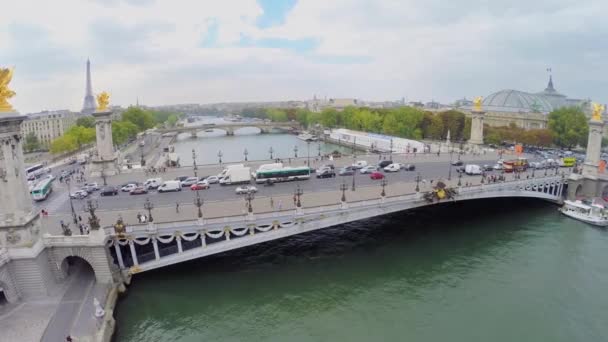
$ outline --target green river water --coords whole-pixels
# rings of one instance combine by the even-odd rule
[[[536,200],[511,199],[448,204],[352,223],[210,257],[136,276],[126,295],[119,302],[116,313],[117,325],[116,341],[494,341],[608,341],[608,231],[595,228],[559,215],[556,206]]]

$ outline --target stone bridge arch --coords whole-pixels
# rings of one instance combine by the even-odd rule
[[[64,280],[67,276],[65,265],[64,263],[68,257],[77,257],[82,259],[88,263],[92,268],[95,274],[96,281],[100,283],[111,283],[113,280],[112,271],[112,267],[107,255],[106,250],[103,246],[97,247],[84,247],[52,247],[50,254],[50,262],[53,273],[58,281]]]
[[[11,277],[8,270],[8,266],[0,269],[0,286],[3,290],[4,295],[8,303],[13,303],[17,302],[20,298],[20,294]]]

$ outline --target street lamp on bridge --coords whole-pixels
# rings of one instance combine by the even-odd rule
[[[248,203],[248,212],[249,214],[253,213],[252,202],[255,197],[254,193],[252,192],[248,192],[245,194],[245,198]]]
[[[416,178],[416,186],[415,191],[417,192],[421,191],[420,190],[419,184],[421,179],[420,174],[418,171]]]
[[[222,158],[223,154],[221,150],[219,150],[217,155],[219,160],[219,163],[221,166],[222,162]]]
[[[462,173],[461,171],[458,175],[458,184],[456,184],[460,187],[462,185],[461,181],[462,177]]]
[[[352,150],[353,158],[354,160],[356,157],[356,135],[353,140]]]
[[[97,201],[93,202],[93,199],[88,199],[86,207],[83,207],[83,210],[89,212],[90,216],[88,220],[91,227],[91,229],[96,230],[100,228],[100,222],[99,218],[95,215],[95,210],[97,210],[99,206]]]
[[[298,153],[298,149],[297,145],[295,145],[293,150],[294,152],[294,158],[298,158],[297,151]]]
[[[344,181],[340,186],[340,190],[342,191],[342,195],[341,200],[342,202],[346,202],[345,192],[348,188],[348,187]]]
[[[142,137],[142,141],[139,143],[140,149],[140,164],[143,168],[144,167],[146,162],[144,156],[144,142]]]
[[[301,195],[303,194],[303,190],[301,189],[300,185],[297,185],[296,189],[294,191],[294,196],[297,198],[296,205],[297,208],[301,208]]]
[[[198,218],[202,218],[202,212],[201,208],[204,202],[200,197],[199,191],[197,190],[195,191],[196,197],[194,203],[194,204],[198,209]],[[194,149],[192,149],[193,169],[194,175],[197,179],[198,181],[198,167],[196,161],[196,153]]]
[[[149,198],[146,198],[146,200],[144,204],[144,209],[148,211],[148,222],[153,222],[152,211],[152,210],[154,207],[152,203],[150,202]]]
[[[74,207],[71,194],[71,185],[70,187],[72,176],[70,176],[65,179],[65,180],[68,187],[68,194],[70,205],[72,216],[74,224],[77,224],[78,222],[76,213]]]
[[[244,160],[247,161],[248,161],[248,153],[249,155],[247,148],[245,148],[243,153],[244,155]]]
[[[450,151],[450,159],[449,168],[448,177],[448,181],[451,180],[452,164],[453,153],[453,149],[451,150]]]
[[[356,189],[355,185],[355,181],[356,169],[353,169],[352,180],[352,186],[351,191],[355,191]],[[356,162],[356,158],[354,154],[353,155],[353,168]]]
[[[310,169],[310,141],[307,141],[307,164]]]
[[[273,155],[274,151],[272,147],[270,147],[268,153],[269,151],[270,156],[270,160],[273,160]]]
[[[385,188],[388,183],[386,179],[387,178],[383,178],[380,183],[381,187],[382,187],[381,196],[381,197],[385,197],[386,195]]]
[[[321,146],[320,142],[317,146],[318,153],[318,157],[321,157]]]

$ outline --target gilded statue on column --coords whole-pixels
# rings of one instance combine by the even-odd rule
[[[592,106],[593,107],[592,120],[599,121],[603,120],[602,119],[602,114],[605,108],[603,105],[597,103],[593,103]]]
[[[106,92],[101,92],[97,97],[98,106],[97,107],[97,111],[99,111],[99,112],[107,110],[109,105],[109,94]]]
[[[473,110],[476,111],[482,111],[482,106],[481,108],[483,98],[480,95],[473,100]]]
[[[0,113],[5,112],[13,112],[14,110],[8,101],[11,98],[17,94],[14,91],[10,90],[8,86],[12,79],[14,69],[4,68],[0,68]]]

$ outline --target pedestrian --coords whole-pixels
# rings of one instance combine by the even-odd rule
[[[179,202],[176,202],[176,213],[179,213]]]
[[[80,235],[84,235],[84,230],[82,222],[81,224],[80,222],[79,227]]]
[[[90,230],[89,226],[85,224],[84,226],[84,230],[86,235],[89,235],[90,231]]]
[[[294,193],[293,200],[294,206],[296,206],[297,200],[296,196]]]
[[[69,342],[73,342],[73,341],[72,337],[68,335],[66,338],[66,341]]]
[[[79,214],[78,216],[78,221],[81,222],[82,222],[82,218]]]
[[[142,217],[141,213],[138,212],[136,216],[137,218],[138,223],[142,223]]]
[[[270,197],[270,206],[273,211],[274,209],[274,202],[273,197]]]

